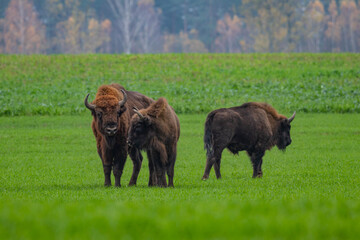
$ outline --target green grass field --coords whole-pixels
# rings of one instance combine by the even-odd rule
[[[25,239],[42,238],[66,239],[70,238],[97,239],[104,237],[126,239],[156,239],[160,238],[179,239],[275,238],[280,239],[356,239],[360,233],[360,170],[359,166],[360,114],[299,114],[294,120],[292,131],[293,142],[285,153],[274,149],[265,155],[263,167],[264,175],[263,179],[251,179],[252,169],[248,158],[244,152],[235,157],[224,151],[222,166],[223,179],[216,181],[213,170],[208,181],[201,180],[205,162],[205,154],[202,143],[203,125],[206,115],[180,115],[182,131],[178,149],[178,157],[175,169],[175,189],[147,188],[148,168],[145,159],[136,187],[127,187],[132,169],[132,162],[128,159],[122,181],[123,188],[104,188],[101,162],[97,155],[90,125],[91,115],[70,116],[0,117],[1,154],[0,183],[0,235],[2,239]]]
[[[360,113],[360,54],[165,54],[161,55],[92,55],[16,56],[0,55],[0,239],[235,239],[357,239],[360,234]],[[104,188],[102,168],[91,129],[91,115],[83,105],[84,96],[89,92],[93,98],[99,85],[118,82],[130,90],[139,91],[155,99],[164,95],[180,117],[181,133],[175,170],[174,189],[148,188],[148,164],[145,157],[136,187],[127,187],[132,169],[131,159],[126,162],[120,188]],[[265,154],[263,168],[264,178],[252,179],[252,167],[246,154],[242,152],[236,157],[224,151],[221,165],[222,179],[217,181],[212,169],[209,181],[201,181],[206,159],[203,147],[203,127],[207,112],[216,108],[239,105],[247,101],[266,101],[288,117],[296,110],[297,114],[292,126],[292,143],[284,154],[275,148]]]
[[[83,100],[87,93],[93,98],[100,84],[116,82],[122,84],[125,88],[138,91],[154,98],[165,97],[171,102],[177,113],[206,113],[215,108],[228,107],[251,101],[266,101],[282,111],[323,112],[346,113],[353,112],[360,113],[360,54],[164,54],[158,55],[79,55],[29,56],[10,56],[0,55],[0,116],[29,115],[45,114],[50,115],[77,114],[87,111],[83,106]]]

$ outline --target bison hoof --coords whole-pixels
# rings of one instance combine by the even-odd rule
[[[128,185],[129,186],[135,186],[136,185],[136,181],[133,181],[131,180]]]
[[[111,187],[111,183],[109,184],[110,183],[106,183],[105,182],[104,187]]]
[[[201,178],[203,179],[201,180],[206,181],[209,177],[208,176],[205,176]]]
[[[156,181],[149,181],[148,186],[148,187],[152,187],[157,186],[157,185]]]

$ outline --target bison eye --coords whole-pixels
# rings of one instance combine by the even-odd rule
[[[137,132],[138,133],[142,131],[142,126],[141,125],[137,125],[135,128],[135,132]]]
[[[96,113],[98,118],[101,119],[102,117],[102,113],[100,112],[98,112]]]

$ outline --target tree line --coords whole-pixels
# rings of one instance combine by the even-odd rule
[[[360,52],[360,15],[359,2],[354,0],[229,0],[225,1],[207,0],[88,0],[1,0],[0,11],[0,53],[15,54],[100,53],[148,53],[171,52],[242,52],[246,53],[253,52]]]

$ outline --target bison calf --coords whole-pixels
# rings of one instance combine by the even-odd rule
[[[266,150],[270,150],[275,145],[281,150],[285,150],[286,147],[291,144],[290,131],[290,124],[295,116],[295,112],[289,119],[282,115],[278,114],[276,110],[268,104],[264,103],[249,102],[237,107],[217,109],[208,114],[205,124],[204,147],[207,152],[207,160],[204,174],[202,180],[208,179],[210,170],[214,164],[215,173],[217,178],[221,178],[220,170],[221,156],[224,149],[227,148],[231,153],[236,154],[240,151],[247,151],[253,166],[253,178],[262,177],[262,169],[261,171],[262,159]]]
[[[180,134],[180,126],[178,118],[171,106],[167,102],[165,98],[160,98],[145,109],[139,110],[135,108],[133,109],[136,114],[132,118],[130,122],[129,136],[128,141],[129,146],[146,150],[149,161],[149,170],[150,174],[149,181],[149,186],[157,185],[163,187],[167,187],[165,172],[167,172],[169,183],[167,185],[173,187],[174,168],[177,151],[177,144]]]

